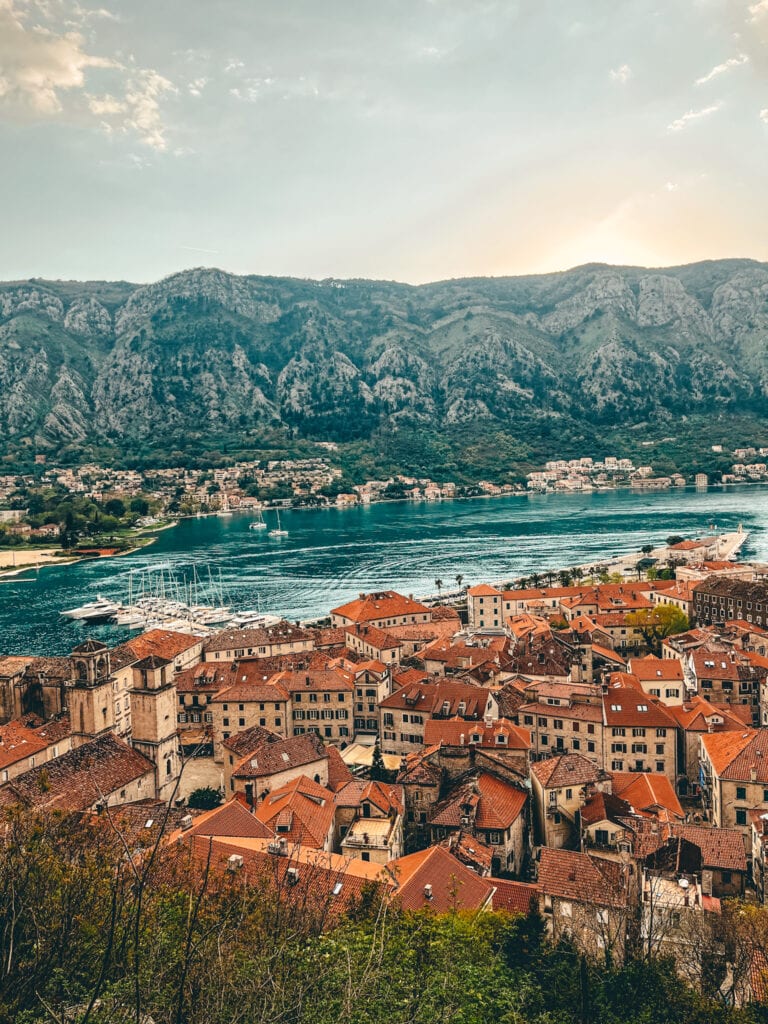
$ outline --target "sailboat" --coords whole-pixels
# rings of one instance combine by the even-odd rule
[[[260,508],[257,512],[257,518],[249,524],[249,530],[263,530],[267,528],[267,525],[263,518]]]
[[[277,528],[270,530],[268,535],[273,537],[276,536],[288,536],[288,531],[281,528],[279,510],[277,510]]]

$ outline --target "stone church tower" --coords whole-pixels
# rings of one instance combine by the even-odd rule
[[[74,648],[70,656],[70,678],[65,688],[71,724],[73,748],[114,730],[115,722],[114,695],[114,681],[111,675],[110,653],[107,645],[95,640],[88,640]]]
[[[177,694],[174,677],[174,666],[172,661],[152,654],[133,665],[133,686],[130,692],[132,719],[132,745],[156,764],[157,798],[168,799],[172,794],[180,769],[179,742],[176,729],[176,714]]]

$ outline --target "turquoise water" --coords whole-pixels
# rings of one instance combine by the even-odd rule
[[[0,585],[0,654],[64,654],[89,634],[114,644],[130,634],[127,630],[106,625],[88,626],[60,618],[59,612],[103,594],[117,600],[126,599],[130,569],[168,565],[190,576],[193,563],[207,579],[206,565],[222,577],[227,599],[236,608],[260,607],[294,620],[316,617],[363,591],[392,588],[417,595],[435,592],[435,578],[452,587],[459,572],[468,585],[591,562],[660,542],[673,533],[689,536],[704,533],[713,522],[721,533],[736,529],[740,521],[752,533],[744,555],[768,561],[768,487],[753,486],[658,492],[653,494],[619,491],[569,495],[555,494],[433,503],[392,503],[338,510],[297,510],[280,513],[287,537],[269,538],[264,531],[250,531],[248,514],[187,520],[160,534],[154,545],[129,556],[33,571]],[[266,513],[271,528],[275,513]]]

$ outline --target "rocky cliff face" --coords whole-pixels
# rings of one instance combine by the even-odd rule
[[[108,442],[118,447],[162,448],[181,438],[207,444],[213,439],[236,438],[282,422],[309,437],[344,439],[366,436],[380,425],[485,422],[510,425],[520,415],[627,424],[690,413],[745,412],[768,416],[768,266],[750,261],[723,261],[659,271],[593,265],[560,274],[526,278],[454,281],[419,287],[368,281],[324,282],[233,276],[217,270],[192,270],[147,286],[38,281],[0,285],[0,452],[24,444],[51,451],[69,444]]]

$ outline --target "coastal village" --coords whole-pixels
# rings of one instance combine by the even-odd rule
[[[368,886],[407,909],[539,912],[554,939],[566,936],[588,955],[619,963],[630,946],[665,951],[694,984],[691,946],[712,929],[732,897],[764,903],[768,865],[768,567],[734,561],[742,535],[675,541],[671,577],[603,582],[593,578],[557,585],[471,586],[454,605],[388,591],[368,593],[330,610],[326,623],[306,627],[287,622],[207,633],[154,628],[112,647],[86,636],[66,657],[0,656],[0,807],[79,813],[95,823],[145,822],[130,840],[140,848],[158,845],[194,872],[208,863],[253,885],[280,884],[306,902],[329,900],[342,909]],[[738,1000],[753,999],[754,973],[742,971]],[[206,811],[195,797],[214,792]]]

